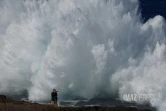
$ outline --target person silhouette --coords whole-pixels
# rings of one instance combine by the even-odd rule
[[[53,89],[52,93],[51,94],[51,98],[52,102],[51,102],[54,106],[58,107],[57,101],[58,99],[57,95],[58,96],[57,92],[59,92],[55,90],[57,89]]]

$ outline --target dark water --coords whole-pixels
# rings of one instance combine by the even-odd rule
[[[139,109],[148,109],[152,111],[157,111],[156,108],[152,107],[148,104],[139,105],[135,103],[125,102],[118,99],[110,98],[106,99],[98,98],[93,98],[95,99],[87,100],[77,100],[73,101],[75,100],[71,101],[61,101],[59,102],[60,106],[77,106],[75,107],[84,106],[96,106],[111,107],[118,106],[133,107],[137,107]]]
[[[166,0],[140,0],[140,7],[141,11],[144,21],[146,21],[150,18],[152,18],[157,15],[161,15],[162,16],[165,18],[166,18]]]

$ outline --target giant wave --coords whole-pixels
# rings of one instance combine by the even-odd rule
[[[16,0],[0,0],[0,71],[0,93],[7,93],[20,94],[22,91],[27,90],[29,99],[33,101],[38,101],[49,100],[51,88],[56,88],[59,92],[60,98],[81,97],[89,99],[103,94],[112,97],[118,96],[123,100],[123,94],[131,93],[156,94],[158,98],[157,101],[151,101],[152,106],[157,107],[159,111],[164,111],[166,107],[166,33],[165,20],[160,14],[144,23],[143,24],[141,15],[139,11],[139,0]]]

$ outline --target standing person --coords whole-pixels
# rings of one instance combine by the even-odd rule
[[[57,99],[57,92],[59,92],[55,90],[57,89],[53,89],[52,94],[51,92],[51,96],[52,102],[51,103],[56,107],[58,107],[57,101],[58,97]]]

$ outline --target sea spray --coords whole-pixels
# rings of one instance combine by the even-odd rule
[[[161,16],[157,16],[143,23],[139,11],[139,0],[55,0],[19,0],[15,1],[11,0],[0,0],[0,71],[0,93],[9,93],[18,94],[25,90],[28,90],[29,99],[35,101],[50,100],[50,91],[55,87],[58,91],[60,98],[82,97],[90,99],[103,94],[109,97],[113,97],[118,94],[121,99],[123,99],[123,94],[133,94],[137,93],[144,94],[156,94],[158,98],[156,101],[152,101],[151,104],[159,109],[159,111],[163,111],[166,106],[166,79],[165,75],[166,71],[165,66],[166,68],[166,48],[165,19]]]

